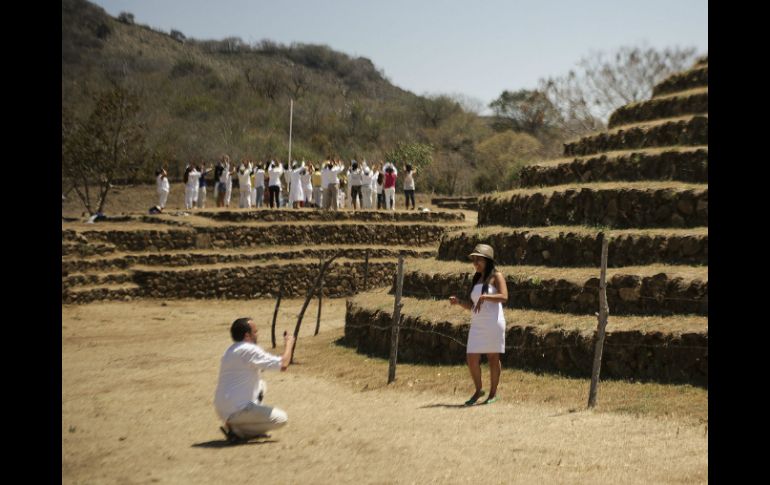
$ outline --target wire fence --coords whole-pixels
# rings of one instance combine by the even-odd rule
[[[606,341],[603,345],[613,347],[624,347],[633,348],[640,347],[662,349],[689,349],[708,350],[708,346],[697,346],[673,344],[669,342],[663,343],[659,345],[639,344],[610,343]],[[504,347],[507,350],[527,349],[528,350],[547,350],[567,348],[573,349],[580,345],[581,336],[577,336],[574,343],[570,344],[548,345],[549,346],[521,344],[523,345],[508,345]],[[453,336],[433,330],[416,327],[399,325],[400,331],[413,331],[428,334],[432,334],[454,342],[463,347],[467,348],[467,344],[457,339]],[[367,324],[361,325],[346,323],[345,328],[358,328],[375,329],[385,331],[391,331],[393,326],[389,325],[386,326],[373,324]],[[593,344],[591,341],[589,345]]]

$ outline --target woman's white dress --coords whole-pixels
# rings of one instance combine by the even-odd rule
[[[289,196],[290,202],[299,202],[304,201],[304,196],[303,185],[301,179],[300,169],[296,169],[291,172],[290,181],[290,192]]]
[[[482,303],[481,310],[477,313],[472,311],[471,324],[467,345],[466,353],[505,353],[505,329],[506,325],[502,303],[486,301]],[[472,288],[471,299],[475,305],[481,293],[483,283],[478,283]],[[497,288],[492,284],[488,285],[488,294],[498,294]]]

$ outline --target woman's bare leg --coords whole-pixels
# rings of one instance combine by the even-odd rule
[[[501,372],[501,362],[499,353],[488,353],[487,356],[489,364],[490,370],[491,383],[490,388],[489,399],[496,397],[496,391],[499,383]]]
[[[474,398],[478,398],[481,394],[482,384],[481,371],[480,360],[481,354],[475,353],[467,353],[467,362],[472,379],[475,387],[476,393],[474,394]]]

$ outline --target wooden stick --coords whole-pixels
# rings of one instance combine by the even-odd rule
[[[290,363],[293,363],[293,359],[297,341],[303,317],[307,307],[315,292],[319,287],[325,272],[334,260],[343,254],[343,251],[338,251],[337,253],[324,263],[321,267],[318,275],[314,284],[309,290],[298,317],[297,323],[295,327],[294,334],[295,340],[292,349],[292,353]]]
[[[318,335],[320,329],[321,311],[322,307],[323,287],[323,283],[324,281],[322,277],[318,291],[318,303],[317,320],[315,329],[314,336]],[[322,265],[322,259],[319,259],[319,272]]]
[[[279,289],[278,297],[277,299],[272,322],[271,330],[272,348],[276,348],[276,338],[275,334],[276,322],[278,312],[282,297],[283,287],[283,282],[281,282]]]
[[[397,283],[392,324],[390,353],[388,379],[388,384],[392,383],[395,379],[397,357],[398,339],[398,335],[401,319],[401,311],[402,305],[401,300],[403,284],[403,254],[399,254],[397,276]]]
[[[369,261],[369,248],[367,248],[365,252],[365,257],[364,278],[364,291],[368,291],[368,283]]]
[[[588,408],[592,408],[596,406],[597,391],[600,373],[604,340],[609,311],[606,295],[606,276],[608,249],[608,238],[606,234],[603,234],[601,260],[600,287],[599,293],[600,299],[600,306],[598,315],[598,325],[592,374],[588,403]]]

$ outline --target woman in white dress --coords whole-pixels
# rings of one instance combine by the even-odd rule
[[[314,167],[312,163],[308,163],[308,164],[305,168],[304,174],[301,175],[301,180],[303,188],[304,196],[304,203],[301,205],[304,207],[310,207],[312,202],[312,194],[313,190],[312,181],[312,175],[314,171]]]
[[[304,201],[304,192],[302,180],[302,176],[305,172],[305,164],[303,160],[301,166],[297,161],[293,161],[292,170],[290,174],[290,201],[294,209],[299,208]]]
[[[450,297],[450,305],[458,304],[465,309],[471,310],[472,314],[467,346],[467,362],[475,388],[475,393],[464,405],[473,405],[486,393],[482,389],[482,382],[480,360],[482,354],[486,354],[489,362],[491,381],[489,396],[482,404],[490,404],[497,401],[496,394],[501,372],[500,354],[505,353],[505,330],[506,324],[502,305],[508,300],[508,291],[504,276],[495,269],[493,248],[485,244],[478,244],[470,255],[475,270],[470,297],[471,302],[461,301],[455,296]]]

